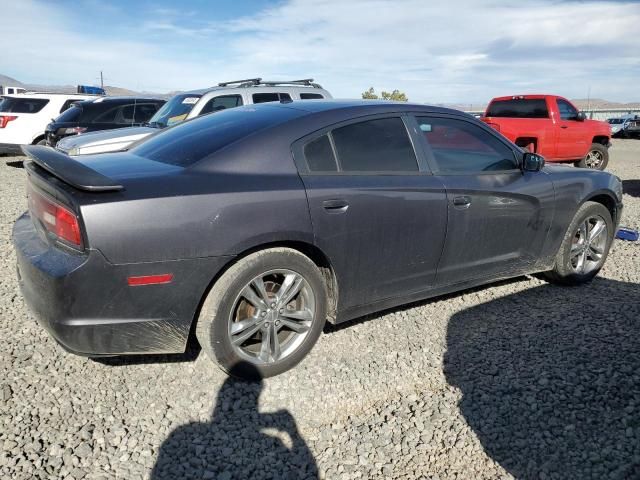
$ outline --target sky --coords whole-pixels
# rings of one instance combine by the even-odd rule
[[[312,77],[338,98],[357,98],[367,89],[404,91],[411,101],[427,103],[484,103],[494,96],[529,93],[553,93],[572,98],[599,98],[623,102],[640,101],[640,2],[532,0],[507,1],[357,0],[182,0],[178,3],[165,0],[62,0],[58,1],[0,0],[1,11],[0,73],[30,84],[99,84],[100,71],[104,71],[105,84],[158,93],[208,87],[222,81],[256,77],[272,80]]]

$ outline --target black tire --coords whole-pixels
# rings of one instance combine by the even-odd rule
[[[593,143],[590,148],[586,156],[581,160],[574,163],[575,166],[581,168],[588,168],[600,170],[604,170],[608,166],[609,155],[608,148],[601,144],[597,143]],[[599,159],[598,163],[593,163],[593,160],[589,160],[590,156],[598,157]]]
[[[226,271],[213,285],[203,305],[196,327],[196,336],[202,348],[212,361],[228,374],[244,378],[269,377],[282,373],[294,367],[308,354],[315,344],[325,324],[327,307],[327,288],[320,270],[309,258],[294,249],[286,248],[271,248],[254,253],[240,260]],[[238,310],[236,303],[241,296],[241,292],[255,279],[266,273],[280,269],[289,270],[302,277],[313,293],[315,306],[310,326],[300,344],[282,359],[260,364],[242,356],[232,344],[230,336],[230,320],[234,310]],[[257,333],[263,338],[262,328]],[[256,308],[255,319],[258,314]]]
[[[613,222],[609,210],[600,203],[592,202],[585,202],[578,210],[567,231],[555,258],[555,264],[553,270],[543,273],[544,278],[553,283],[575,286],[583,284],[592,280],[599,272],[605,262],[615,234]],[[606,224],[607,229],[606,234],[606,240],[601,258],[587,271],[582,273],[578,273],[572,264],[572,260],[571,251],[578,232],[579,227],[591,217],[598,217],[603,219]]]

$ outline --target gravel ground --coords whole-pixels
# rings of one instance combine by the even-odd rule
[[[1,239],[0,312],[0,478],[24,479],[251,478],[451,478],[640,478],[640,244],[617,241],[600,276],[589,286],[562,289],[528,277],[416,304],[326,331],[309,357],[293,371],[256,385],[228,379],[193,347],[186,355],[142,357],[96,361],[67,354],[38,327],[19,295],[10,236],[12,222],[25,208],[24,171],[13,166],[14,158],[0,160]],[[615,141],[609,169],[626,181],[624,224],[640,229],[640,141]]]

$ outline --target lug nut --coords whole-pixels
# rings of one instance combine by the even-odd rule
[[[261,312],[261,316],[264,317],[266,316],[266,312],[262,311],[264,312]]]
[[[277,305],[275,303],[271,303],[271,308],[273,308]]]
[[[269,326],[269,322],[265,322],[263,326],[265,327],[263,328],[268,328]]]
[[[275,321],[275,325],[277,328],[280,324],[280,321]]]
[[[279,311],[280,314],[284,313],[284,309],[282,307]]]

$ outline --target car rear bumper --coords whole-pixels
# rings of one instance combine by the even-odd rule
[[[0,143],[0,154],[21,155],[23,155],[20,144],[19,144]]]
[[[12,238],[16,252],[19,283],[27,305],[47,332],[67,350],[77,354],[92,356],[143,353],[175,353],[184,352],[194,316],[210,281],[228,257],[120,265],[110,264],[98,250],[92,250],[84,255],[69,253],[48,244],[37,232],[29,215],[26,213],[15,222]],[[172,283],[129,287],[127,280],[130,276],[155,275],[170,272],[173,276]]]

